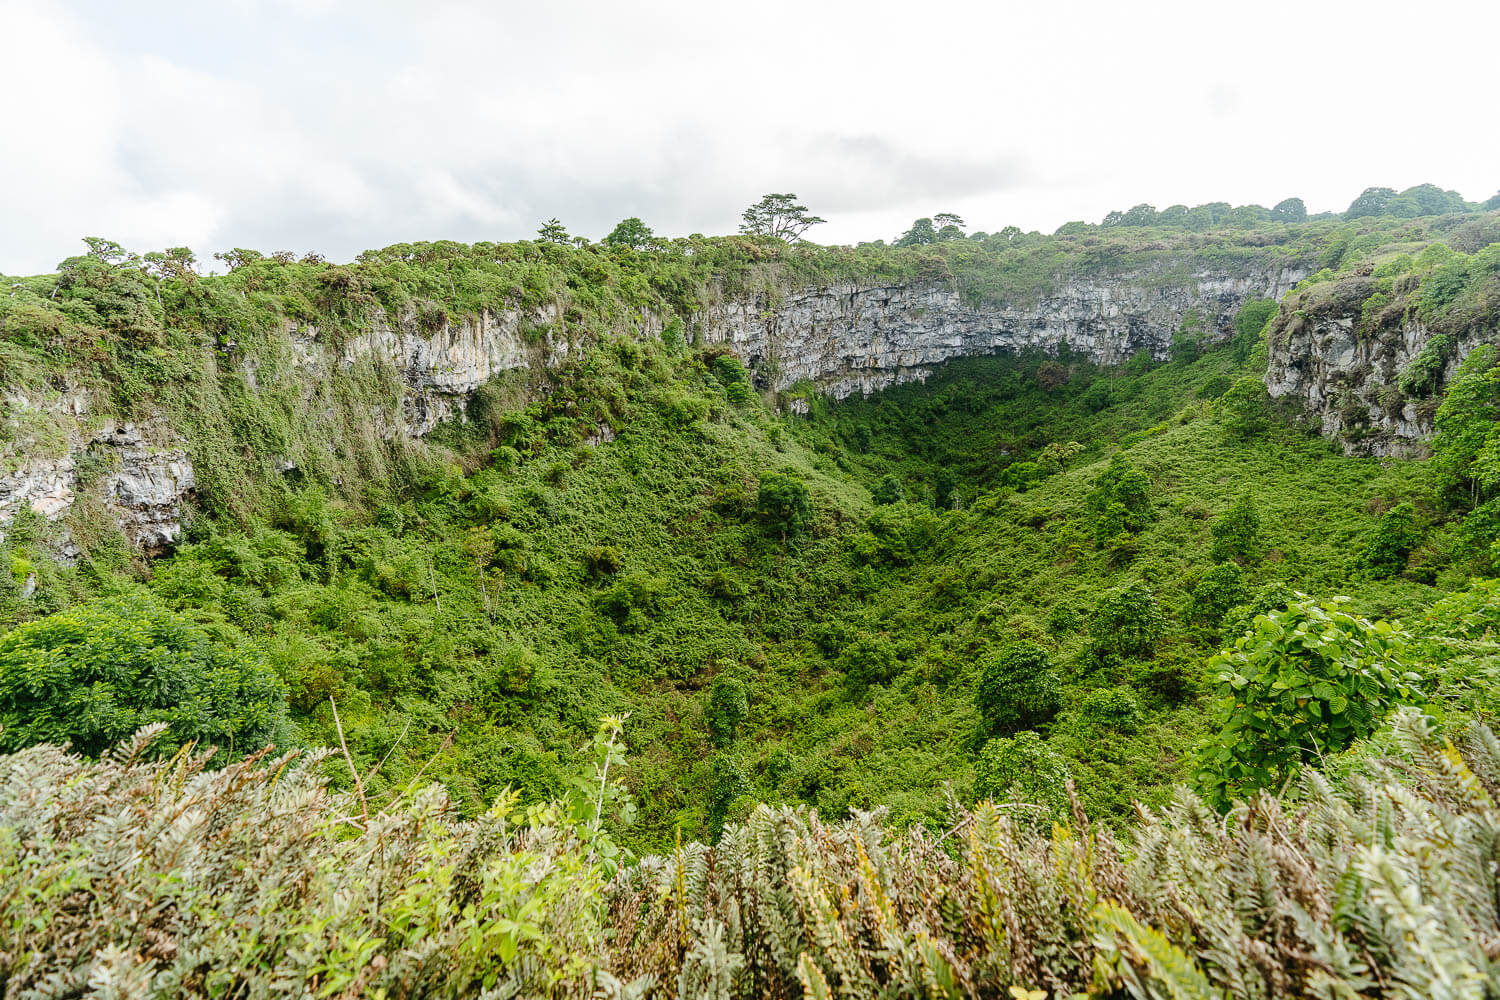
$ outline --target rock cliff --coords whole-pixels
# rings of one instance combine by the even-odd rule
[[[945,282],[849,283],[818,287],[794,287],[722,300],[687,318],[687,330],[698,344],[726,343],[746,362],[760,388],[780,390],[797,387],[841,397],[925,378],[946,361],[963,356],[1064,348],[1103,365],[1121,362],[1142,350],[1162,359],[1185,321],[1210,342],[1229,336],[1236,311],[1250,296],[1280,297],[1307,272],[1293,265],[1232,269],[1185,258],[1110,273],[1059,275],[1050,290],[1027,301],[975,304]],[[87,396],[63,390],[44,400],[13,393],[5,399],[5,443],[0,453],[0,523],[9,522],[23,506],[55,521],[86,498],[119,523],[132,543],[148,552],[162,551],[178,539],[196,480],[186,441],[175,427],[124,424],[91,410]],[[374,317],[368,331],[335,347],[310,324],[287,323],[279,350],[290,359],[290,376],[311,387],[337,380],[365,359],[387,367],[398,377],[399,406],[366,417],[379,437],[422,437],[444,420],[460,418],[474,390],[501,372],[555,365],[583,345],[550,333],[564,326],[556,310],[491,312],[427,330],[414,315]],[[628,324],[640,336],[660,336],[664,317],[644,312]],[[235,370],[253,392],[261,377],[254,354],[237,358]],[[316,421],[328,416],[310,387],[299,420]]]
[[[1357,276],[1311,286],[1286,299],[1268,331],[1270,359],[1265,381],[1271,398],[1287,401],[1350,454],[1413,457],[1424,454],[1443,387],[1469,352],[1479,344],[1495,340],[1497,331],[1471,326],[1443,332],[1422,321],[1401,292],[1379,311],[1364,306],[1379,290],[1372,278]]]

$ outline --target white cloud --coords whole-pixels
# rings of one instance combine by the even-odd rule
[[[767,190],[792,190],[831,223],[811,233],[824,242],[894,237],[915,217],[951,209],[985,230],[1012,224],[1044,229],[1138,203],[1272,202],[1297,194],[1314,209],[1341,209],[1363,186],[1435,182],[1481,199],[1500,187],[1500,133],[1490,127],[1492,40],[1500,31],[1500,8],[1447,0],[1404,11],[1398,31],[1374,4],[1268,2],[1234,6],[1183,2],[1002,4],[768,0],[755,6],[566,0],[534,5],[376,0],[249,0],[160,11],[99,0],[0,0],[7,41],[0,82],[8,95],[0,176],[0,271],[35,272],[78,250],[81,235],[105,235],[138,249],[189,243],[204,257],[230,245],[324,251],[337,259],[398,240],[524,238],[549,216],[596,237],[630,214],[670,234],[733,231],[741,209]]]

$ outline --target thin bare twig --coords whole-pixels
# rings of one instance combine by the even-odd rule
[[[334,698],[330,695],[330,700],[342,751],[354,780],[362,811],[362,817],[365,823],[369,823],[369,812],[362,780],[349,752]]]

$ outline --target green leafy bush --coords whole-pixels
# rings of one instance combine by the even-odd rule
[[[712,739],[717,746],[724,747],[733,742],[736,731],[748,714],[748,700],[744,684],[736,678],[722,675],[715,680],[705,717]]]
[[[995,735],[1010,735],[1021,730],[1035,730],[1051,721],[1061,707],[1061,684],[1048,652],[1036,643],[1023,641],[1009,644],[982,661],[974,700],[986,731]]]
[[[1142,716],[1142,706],[1139,698],[1130,688],[1110,687],[1091,691],[1086,694],[1078,709],[1080,720],[1094,727],[1119,730],[1131,728],[1138,724]]]
[[[1224,808],[1233,799],[1264,788],[1277,788],[1308,764],[1346,749],[1356,740],[1369,736],[1385,716],[1398,705],[1413,705],[1421,699],[1418,675],[1407,670],[1403,656],[1410,637],[1385,621],[1371,622],[1344,612],[1340,599],[1322,603],[1304,597],[1256,619],[1250,632],[1210,661],[1220,684],[1215,699],[1219,731],[1201,750],[1198,784],[1211,801]]]
[[[1166,622],[1152,590],[1145,583],[1137,582],[1105,594],[1098,602],[1089,616],[1090,651],[1096,662],[1106,663],[1125,658],[1151,658]]]
[[[39,743],[69,743],[84,753],[96,755],[150,723],[166,723],[171,741],[208,743],[239,754],[287,740],[286,686],[247,643],[231,649],[166,610],[139,598],[114,598],[83,605],[22,625],[0,639],[0,748],[14,749]]]
[[[1249,439],[1264,432],[1269,424],[1268,415],[1269,397],[1262,379],[1256,376],[1244,376],[1236,381],[1218,400],[1216,414],[1218,422],[1230,436],[1240,439]]]
[[[847,685],[856,690],[862,690],[870,685],[885,683],[896,675],[900,667],[900,661],[894,644],[882,634],[861,635],[843,649],[835,661],[835,668],[843,674]]]
[[[1421,542],[1422,534],[1416,523],[1414,506],[1408,502],[1402,502],[1383,514],[1373,536],[1363,554],[1363,561],[1375,578],[1389,578],[1400,574],[1406,567],[1409,555]]]
[[[757,499],[757,513],[765,524],[784,538],[807,527],[812,517],[812,508],[809,493],[803,480],[794,474],[769,472],[760,475]]]
[[[1029,804],[1044,807],[1042,817],[1022,813],[1023,820],[1064,815],[1068,805],[1066,788],[1070,775],[1066,760],[1033,731],[1022,731],[1010,737],[996,737],[985,742],[976,762],[974,791],[976,799]]]
[[[1250,564],[1259,560],[1261,553],[1261,526],[1258,510],[1249,492],[1241,495],[1211,526],[1212,544],[1210,555],[1217,562],[1235,561],[1241,564]]]
[[[1193,612],[1196,617],[1211,625],[1217,625],[1231,608],[1244,603],[1247,596],[1243,570],[1236,563],[1222,563],[1205,572],[1193,589],[1191,597]]]

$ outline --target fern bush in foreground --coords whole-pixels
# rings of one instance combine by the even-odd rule
[[[559,804],[520,811],[509,797],[476,820],[460,821],[437,786],[405,794],[375,814],[355,795],[331,792],[318,776],[318,755],[255,758],[209,773],[204,754],[152,761],[145,752],[159,725],[97,763],[43,745],[0,759],[0,978],[7,996],[912,997],[1488,997],[1500,987],[1495,844],[1500,843],[1500,740],[1476,726],[1462,749],[1438,741],[1422,717],[1407,712],[1395,724],[1400,754],[1340,790],[1310,771],[1285,801],[1261,795],[1223,818],[1187,796],[1162,812],[1145,811],[1124,840],[1088,820],[1074,801],[1071,820],[1045,835],[986,803],[945,831],[890,835],[876,813],[826,825],[812,811],[760,807],[712,848],[695,843],[617,869],[599,848],[599,824]]]

